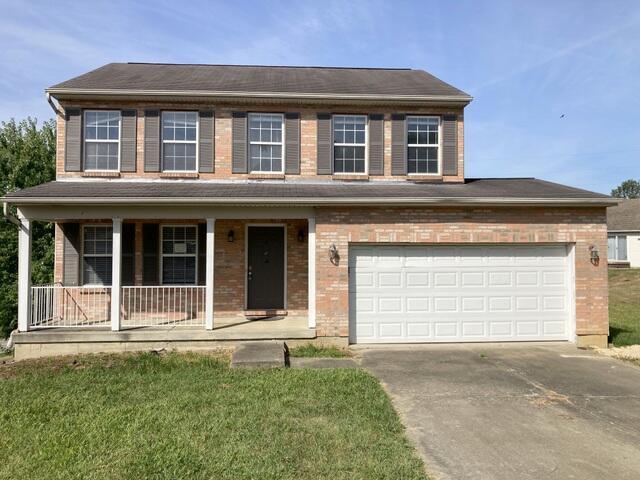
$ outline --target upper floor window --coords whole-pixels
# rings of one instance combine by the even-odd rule
[[[362,115],[338,115],[333,117],[333,138],[334,142],[333,169],[334,173],[366,173],[366,133],[367,117]]]
[[[254,113],[249,115],[249,155],[250,163],[249,167],[251,172],[272,172],[283,173],[283,116],[279,114]]]
[[[419,117],[416,116],[407,118],[407,172],[410,174],[440,174],[439,161],[439,137],[440,121],[439,117]]]
[[[197,136],[198,116],[198,112],[162,112],[162,163],[164,171],[190,172],[197,171]]]
[[[119,170],[120,115],[120,111],[85,111],[84,125],[84,141],[85,143],[84,170]]]
[[[82,281],[84,285],[111,285],[112,277],[112,226],[106,225],[100,225],[94,226],[88,225],[83,227],[82,273]]]
[[[197,277],[197,226],[162,226],[162,283],[172,285],[195,285]]]
[[[608,235],[608,260],[619,261],[627,261],[627,235]]]

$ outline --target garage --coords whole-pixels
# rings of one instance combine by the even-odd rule
[[[351,343],[483,342],[571,340],[574,334],[574,288],[572,246],[563,244],[545,245],[501,245],[351,245],[349,251],[349,330]]]

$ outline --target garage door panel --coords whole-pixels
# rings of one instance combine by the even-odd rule
[[[385,342],[462,341],[567,340],[570,333],[570,280],[566,246],[486,246],[450,246],[382,246],[352,247],[350,253],[350,314],[352,341],[367,343]]]

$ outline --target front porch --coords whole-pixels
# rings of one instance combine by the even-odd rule
[[[64,218],[52,209],[19,209],[19,333],[14,339],[25,355],[38,356],[37,351],[54,349],[58,353],[154,348],[211,347],[221,342],[252,340],[302,340],[315,338],[315,218],[307,209],[267,209],[227,208],[215,209],[217,216],[193,217],[194,208],[140,209],[134,219],[96,215],[102,210],[98,207],[65,212]],[[35,220],[56,221],[56,264],[53,285],[31,285],[31,223]],[[282,229],[282,242],[261,236],[252,261],[250,229],[261,227],[277,233],[276,226]],[[255,265],[262,255],[276,265],[277,278],[269,282],[270,270]],[[168,243],[168,226],[177,226],[184,238]],[[262,270],[267,278],[255,283]],[[85,228],[91,228],[92,244]],[[98,285],[96,280],[107,280]]]

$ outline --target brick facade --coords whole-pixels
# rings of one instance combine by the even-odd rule
[[[575,244],[576,332],[579,336],[608,334],[607,258],[602,258],[598,265],[591,264],[589,246],[596,245],[601,253],[607,251],[606,208],[555,208],[513,207],[491,208],[441,208],[363,208],[317,209],[316,228],[317,335],[322,336],[348,336],[348,257],[349,245],[355,243],[422,243],[426,244],[497,243],[552,243]],[[327,253],[331,244],[336,244],[341,260],[337,266],[331,263]]]
[[[209,180],[217,179],[224,180],[234,179],[243,180],[255,177],[250,174],[232,174],[231,169],[232,140],[231,135],[231,111],[239,111],[279,113],[298,112],[301,116],[300,146],[301,164],[300,175],[286,174],[285,179],[307,179],[316,178],[324,180],[331,180],[331,175],[317,175],[316,170],[317,146],[316,115],[319,111],[348,114],[384,114],[384,175],[370,176],[369,181],[410,179],[417,180],[460,182],[464,180],[464,120],[462,107],[441,108],[437,107],[417,109],[409,107],[399,110],[380,107],[362,107],[328,106],[314,109],[277,105],[267,107],[252,105],[235,105],[231,107],[208,106],[215,111],[215,173],[199,173],[188,177]],[[458,118],[457,146],[458,160],[458,174],[441,177],[391,176],[391,115],[394,113],[434,115],[456,114]],[[204,107],[202,104],[148,104],[79,102],[68,106],[89,109],[135,109],[137,113],[137,149],[136,172],[121,172],[118,176],[122,178],[167,178],[166,174],[155,172],[144,172],[144,109],[179,110],[193,110]],[[57,122],[57,178],[81,178],[86,175],[82,172],[64,172],[65,144],[65,119],[58,115]],[[103,176],[92,172],[90,176]]]
[[[348,265],[349,245],[362,243],[445,244],[476,243],[558,243],[575,245],[576,333],[584,338],[601,338],[608,334],[608,299],[606,258],[595,266],[590,259],[589,247],[594,244],[602,252],[606,251],[607,236],[605,207],[578,208],[560,207],[513,207],[471,208],[449,207],[426,208],[316,208],[316,280],[317,336],[347,337],[349,332]],[[306,315],[308,286],[307,239],[307,220],[221,220],[216,221],[215,240],[215,315],[243,317],[245,308],[245,236],[247,224],[279,223],[287,225],[287,308],[290,315]],[[62,279],[62,236],[59,226],[56,230],[56,282]],[[340,254],[340,261],[337,266],[329,262],[328,252],[330,244],[335,244]],[[141,221],[136,221],[136,260],[141,254]],[[136,285],[141,283],[141,261],[136,261]],[[227,242],[230,229],[234,231],[235,242]],[[305,239],[300,243],[297,235],[302,229]]]
[[[307,220],[223,220],[216,221],[215,234],[215,245],[214,274],[215,278],[214,301],[214,310],[216,315],[228,317],[243,317],[245,308],[245,294],[246,262],[245,258],[246,236],[246,226],[250,224],[282,224],[286,226],[287,267],[286,274],[286,304],[288,315],[306,315],[308,308]],[[142,285],[142,221],[126,219],[128,223],[134,222],[136,226],[135,251],[135,285]],[[63,254],[63,235],[60,226],[56,224],[54,281],[62,284]],[[197,220],[184,220],[180,222],[173,220],[167,224],[183,223],[188,224],[197,224]],[[232,229],[234,233],[234,242],[228,242],[228,233]],[[84,222],[93,224],[98,223],[110,223],[103,220]],[[298,240],[299,231],[303,231],[303,241]]]

